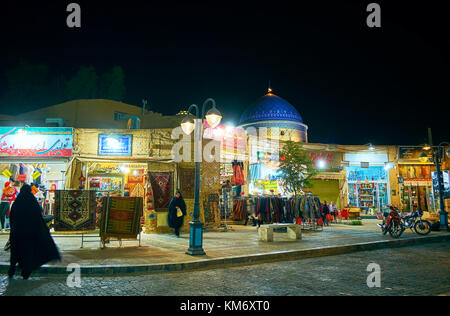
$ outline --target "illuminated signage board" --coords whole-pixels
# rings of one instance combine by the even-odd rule
[[[0,157],[68,157],[72,156],[73,140],[73,132],[72,128],[58,127],[0,127]]]
[[[132,152],[132,135],[112,134],[100,134],[98,144],[98,154],[102,156],[131,156]]]

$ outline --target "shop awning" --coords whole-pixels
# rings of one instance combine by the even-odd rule
[[[146,163],[150,162],[171,163],[175,163],[173,159],[167,159],[145,158],[138,158],[116,157],[118,158],[112,157],[104,157],[106,158],[96,156],[92,157],[85,156],[81,157],[75,157],[75,159],[80,161],[83,162],[102,162],[115,163],[119,162],[130,163]]]

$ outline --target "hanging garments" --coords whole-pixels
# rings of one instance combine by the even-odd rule
[[[232,184],[235,186],[240,186],[245,185],[245,180],[243,166],[243,162],[234,161],[232,164],[233,170]]]

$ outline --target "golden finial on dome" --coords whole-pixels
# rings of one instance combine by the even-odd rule
[[[272,93],[273,89],[271,87],[271,83],[269,79],[268,91],[267,95],[274,95]]]

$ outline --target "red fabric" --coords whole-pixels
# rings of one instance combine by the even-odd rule
[[[1,201],[7,201],[11,203],[11,202],[15,201],[17,193],[18,193],[17,189],[13,187],[10,187],[10,182],[6,182],[5,184],[5,188],[3,189],[3,193],[1,199]]]
[[[319,225],[323,225],[323,221],[322,218],[320,218],[317,220],[317,224]]]
[[[326,218],[328,222],[332,222],[333,218],[331,214],[327,214],[326,217]]]

